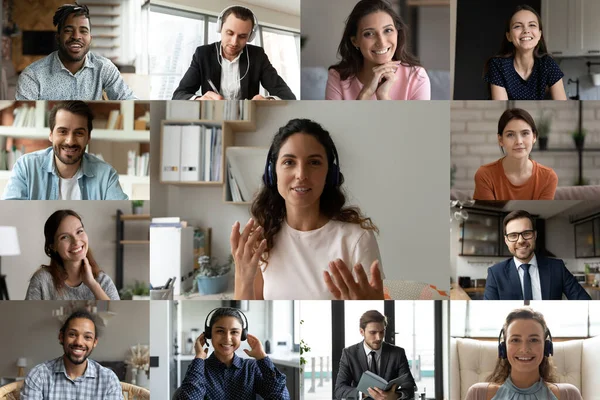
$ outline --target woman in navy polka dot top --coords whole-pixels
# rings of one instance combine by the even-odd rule
[[[243,322],[240,315],[236,310],[229,308],[216,309],[210,320],[209,327],[211,334],[211,342],[214,348],[213,353],[208,357],[208,348],[204,349],[206,341],[204,332],[197,339],[195,345],[196,357],[188,368],[186,375],[178,392],[178,400],[255,400],[257,394],[266,400],[290,400],[290,396],[286,386],[286,376],[279,372],[265,352],[259,338],[247,333],[247,339],[250,350],[243,349],[245,353],[254,359],[243,359],[234,353],[240,346],[243,333]]]
[[[542,31],[542,25],[538,13],[528,5],[522,5],[517,7],[515,12],[507,23],[505,36],[499,53],[486,62],[484,73],[484,80],[490,85],[491,99],[496,100],[544,100],[547,90],[553,100],[567,100],[562,79],[564,75],[558,65],[548,53]]]

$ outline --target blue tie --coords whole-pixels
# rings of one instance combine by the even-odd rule
[[[529,273],[530,264],[521,264],[521,267],[524,271],[523,290],[524,300],[533,300],[532,292],[532,288],[531,277]]]

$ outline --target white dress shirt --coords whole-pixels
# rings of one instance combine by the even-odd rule
[[[533,300],[542,300],[541,286],[539,272],[536,255],[534,254],[531,260],[526,264],[530,265],[529,269],[529,273],[531,278],[532,292],[532,296]],[[520,267],[523,263],[515,257],[513,257],[521,283],[522,293],[524,293],[524,269]]]
[[[371,358],[370,353],[375,350],[375,358],[377,365],[377,370],[380,375],[381,373],[380,365],[381,363],[381,356],[382,350],[381,346],[378,350],[371,349],[364,340],[363,342],[363,346],[367,359],[369,370],[371,367]]]
[[[241,99],[240,61],[239,60],[246,50],[245,46],[237,57],[231,61],[228,60],[224,57],[221,58],[221,84],[220,86],[221,96],[228,100],[237,100]],[[245,54],[244,57],[248,57]],[[222,54],[222,47],[221,52]]]

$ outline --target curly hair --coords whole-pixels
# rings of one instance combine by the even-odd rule
[[[408,28],[399,15],[386,0],[361,0],[356,5],[346,21],[346,24],[341,41],[338,48],[338,53],[341,58],[340,62],[328,68],[333,69],[339,73],[342,81],[347,79],[352,76],[356,76],[362,70],[364,62],[364,58],[360,50],[356,49],[353,44],[351,38],[356,36],[358,32],[358,26],[362,18],[370,14],[377,12],[385,12],[393,19],[394,25],[397,31],[397,37],[396,50],[391,60],[399,61],[406,66],[416,67],[421,66],[417,58],[409,52],[407,48],[408,36]]]
[[[525,307],[516,309],[509,313],[502,328],[502,332],[505,338],[510,324],[516,320],[534,320],[540,324],[544,332],[544,340],[549,334],[549,330],[542,314],[529,308]],[[511,367],[510,362],[506,359],[499,357],[492,373],[487,379],[488,382],[499,384],[503,384],[510,375],[511,371]],[[542,361],[539,366],[539,373],[544,382],[555,383],[557,380],[555,373],[555,367],[551,358],[544,356]]]
[[[508,39],[506,33],[510,33],[512,19],[515,14],[523,10],[532,12],[536,17],[538,21],[539,29],[542,34],[533,52],[534,58],[541,58],[547,55],[550,56],[545,41],[543,33],[542,21],[540,16],[537,11],[528,5],[519,5],[507,20],[505,30],[500,48],[497,54],[487,59],[485,63],[483,77],[487,74],[491,60],[495,58],[509,58],[515,56],[515,47]]]
[[[57,33],[60,33],[68,17],[72,14],[75,16],[85,16],[90,22],[90,30],[91,28],[91,24],[88,7],[85,5],[79,5],[76,1],[75,4],[65,4],[57,8],[53,18],[53,24],[57,29]]]
[[[286,215],[286,208],[285,201],[278,191],[277,184],[269,185],[264,184],[251,205],[251,213],[254,219],[263,229],[263,235],[266,240],[267,246],[261,260],[268,265],[268,254],[274,243],[274,237],[280,230]],[[292,119],[284,126],[280,128],[273,138],[266,164],[276,165],[280,149],[291,135],[301,133],[313,136],[325,149],[328,165],[328,172],[334,167],[335,146],[329,132],[323,129],[321,125],[308,119]],[[319,210],[326,218],[344,222],[358,224],[364,229],[379,232],[377,228],[369,218],[364,216],[358,207],[345,207],[346,197],[341,187],[344,181],[343,175],[340,171],[338,185],[326,184],[319,200]]]
[[[54,249],[54,244],[55,235],[61,223],[66,217],[71,216],[76,217],[81,223],[83,228],[83,223],[81,217],[73,210],[66,209],[55,211],[47,220],[44,226],[44,233],[45,239],[44,250],[46,255],[50,257],[50,261],[49,265],[42,265],[41,269],[46,269],[52,276],[54,287],[58,292],[62,292],[65,284],[64,282],[68,277],[63,261],[59,254]],[[86,256],[90,264],[94,278],[96,279],[101,271],[89,247]]]

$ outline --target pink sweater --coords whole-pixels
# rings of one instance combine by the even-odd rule
[[[394,100],[430,100],[431,94],[430,82],[425,70],[421,67],[411,67],[401,65],[396,72],[398,79],[390,91],[390,97]],[[364,86],[355,76],[351,77],[344,81],[340,81],[340,75],[335,69],[329,69],[325,98],[328,100],[355,100]],[[375,100],[377,96],[373,95],[371,99]]]

